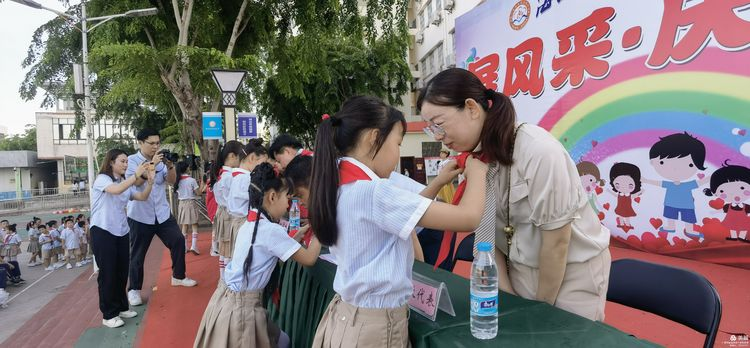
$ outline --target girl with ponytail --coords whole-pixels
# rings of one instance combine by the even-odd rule
[[[199,212],[196,201],[197,197],[201,196],[205,189],[205,184],[201,182],[200,185],[189,173],[189,163],[185,161],[181,161],[176,164],[176,168],[177,180],[175,184],[175,191],[178,197],[178,213],[177,222],[180,227],[185,240],[186,245],[185,250],[192,252],[196,255],[200,254],[197,247]],[[187,242],[188,240],[187,232],[189,227],[192,232],[191,246],[188,248]]]
[[[240,162],[240,158],[244,156],[243,144],[238,141],[230,140],[220,149],[211,169],[209,187],[217,205],[217,210],[213,221],[212,240],[212,249],[218,253],[219,259],[220,277],[223,277],[225,264],[224,257],[231,257],[231,255],[226,253],[222,254],[219,248],[221,242],[226,239],[230,226],[230,218],[227,211],[229,184],[232,169],[238,167]]]
[[[314,237],[308,250],[286,234],[286,229],[276,223],[287,212],[290,186],[286,179],[279,175],[270,163],[261,163],[253,170],[248,188],[249,208],[245,222],[238,233],[234,252],[231,262],[227,264],[224,277],[210,301],[203,316],[194,345],[196,347],[288,347],[288,337],[269,320],[262,302],[262,291],[268,283],[272,272],[279,260],[285,261],[290,258],[305,266],[314,266],[320,252],[320,244]]]
[[[452,150],[476,156],[490,165],[487,177],[487,202],[481,228],[475,232],[477,241],[487,237],[495,242],[501,289],[531,299],[543,301],[593,320],[603,320],[611,259],[608,249],[610,234],[590,207],[575,164],[562,144],[544,129],[532,124],[518,124],[513,103],[508,96],[485,87],[480,79],[467,70],[453,68],[440,72],[422,89],[417,102],[422,117],[429,125],[426,130]],[[461,199],[458,194],[454,202]]]
[[[367,346],[407,347],[408,343],[408,302],[413,290],[411,275],[418,241],[414,229],[418,226],[436,229],[473,230],[479,223],[484,202],[484,177],[488,166],[470,158],[465,173],[470,182],[466,192],[467,199],[458,206],[433,201],[442,186],[453,180],[459,173],[454,163],[447,165],[437,178],[420,193],[398,187],[397,179],[390,179],[400,157],[399,148],[406,129],[405,118],[401,112],[374,97],[353,97],[343,104],[340,111],[331,116],[326,115],[318,129],[312,172],[310,198],[310,217],[312,228],[322,244],[329,246],[338,266],[334,281],[336,294],[318,326],[313,347],[338,347],[345,337],[347,347]]]

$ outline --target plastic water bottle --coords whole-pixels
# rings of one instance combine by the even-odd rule
[[[478,252],[472,264],[471,277],[471,288],[470,292],[471,302],[470,322],[471,332],[473,336],[479,339],[491,339],[496,337],[498,329],[498,271],[491,250],[491,243],[483,242],[477,245]]]
[[[301,214],[298,200],[293,199],[289,212],[289,223],[290,235],[293,236],[299,231],[301,224]]]

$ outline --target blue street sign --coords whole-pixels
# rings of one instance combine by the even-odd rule
[[[203,115],[203,128],[202,126],[204,140],[213,139],[219,139],[219,140],[223,138],[222,125],[222,114],[219,112],[205,112],[201,115]]]
[[[257,120],[257,116],[255,114],[247,113],[238,113],[238,132],[239,138],[258,138]]]

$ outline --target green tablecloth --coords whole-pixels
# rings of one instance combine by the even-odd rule
[[[409,327],[410,338],[414,348],[441,347],[595,347],[652,347],[656,345],[629,335],[603,323],[591,321],[541,302],[532,301],[500,292],[499,334],[494,340],[477,340],[470,334],[469,313],[469,283],[466,279],[440,269],[433,271],[432,266],[418,262],[414,266],[414,271],[446,284],[456,313],[455,317],[439,311],[435,323],[412,311]],[[270,304],[268,309],[272,319],[292,338],[292,347],[310,347],[319,321],[335,293],[332,288],[336,266],[320,259],[314,267],[305,268],[292,261],[285,263],[281,271],[282,283],[280,309]]]

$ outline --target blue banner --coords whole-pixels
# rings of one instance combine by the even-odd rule
[[[257,120],[257,116],[255,114],[247,113],[238,113],[238,137],[242,139],[243,138],[258,138]]]
[[[204,140],[215,139],[223,139],[222,124],[222,114],[219,112],[204,112],[203,115],[203,124],[202,122],[203,138]]]

